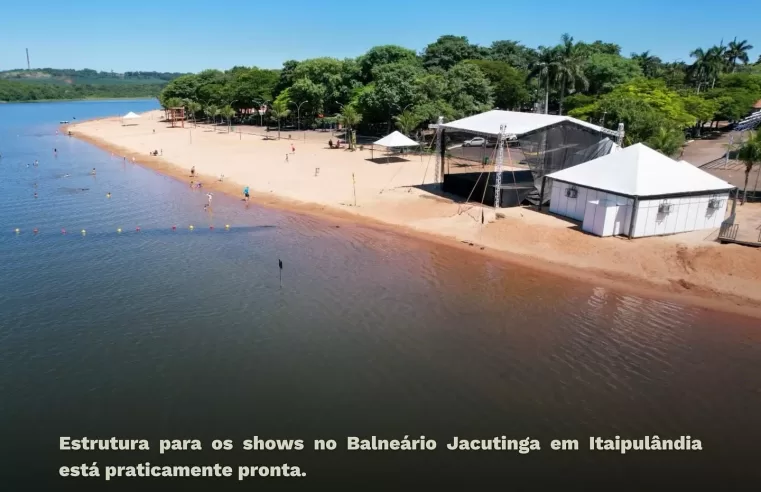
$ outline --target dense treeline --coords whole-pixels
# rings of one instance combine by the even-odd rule
[[[81,84],[63,85],[19,82],[0,80],[0,101],[21,102],[45,100],[103,98],[157,97],[164,86],[163,84],[119,84],[101,85]]]
[[[120,73],[97,71],[90,69],[79,70],[67,69],[42,68],[38,69],[26,70],[21,69],[5,71],[0,71],[0,79],[24,82],[39,82],[59,84],[89,84],[93,85],[126,84],[132,83],[139,84],[164,84],[184,74],[181,73],[155,72],[151,71],[145,72],[140,71]]]
[[[687,129],[697,133],[704,123],[722,120],[736,121],[747,114],[755,101],[761,98],[761,60],[750,66],[748,41],[733,41],[727,45],[692,51],[692,63],[667,63],[648,52],[623,56],[619,45],[597,41],[590,43],[577,42],[565,34],[557,46],[530,48],[512,40],[496,41],[487,47],[471,44],[466,37],[447,35],[428,45],[421,54],[403,47],[391,45],[375,47],[356,59],[319,58],[285,62],[280,70],[239,67],[226,71],[208,70],[195,75],[184,75],[170,82],[160,96],[163,105],[185,105],[195,117],[244,117],[240,110],[268,105],[267,120],[278,123],[299,118],[303,126],[318,126],[337,117],[348,126],[375,133],[387,132],[393,125],[409,134],[441,115],[451,120],[493,108],[568,114],[613,128],[623,121],[627,128],[627,143],[646,141],[668,153],[679,147]]]

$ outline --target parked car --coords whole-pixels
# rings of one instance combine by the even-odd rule
[[[486,141],[483,137],[476,137],[469,140],[464,141],[462,145],[464,146],[462,147],[478,147],[485,146],[487,142]]]

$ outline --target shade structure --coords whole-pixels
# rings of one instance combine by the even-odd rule
[[[643,197],[726,191],[731,190],[734,186],[704,171],[685,161],[676,161],[638,142],[634,145],[595,159],[546,175],[554,180],[629,197]]]
[[[129,112],[122,117],[122,119],[134,119],[141,118],[141,116],[133,112]]]
[[[605,132],[604,128],[572,117],[534,113],[529,113],[499,110],[493,110],[443,124],[443,128],[486,136],[496,137],[500,131],[500,127],[504,125],[507,136],[517,137],[531,133],[545,128],[563,123],[568,123],[594,131]]]
[[[409,138],[402,134],[398,131],[394,131],[394,132],[373,143],[374,145],[378,145],[391,148],[419,146],[419,143]]]

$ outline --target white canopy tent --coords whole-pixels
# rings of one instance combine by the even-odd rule
[[[443,128],[458,131],[462,131],[488,137],[497,137],[500,132],[500,127],[504,125],[508,138],[513,138],[564,122],[569,122],[588,129],[613,136],[617,136],[617,132],[571,117],[554,115],[498,110],[492,110],[486,112],[443,124]]]
[[[542,183],[543,189],[548,179],[551,183],[550,212],[584,222],[583,230],[602,236],[620,234],[635,237],[666,234],[718,227],[723,222],[729,192],[734,186],[684,161],[676,161],[640,143],[611,153],[593,160],[546,175]]]
[[[129,113],[125,114],[122,118],[122,125],[126,125],[125,120],[129,120],[133,121],[133,120],[141,118],[141,116],[135,113],[130,111]]]
[[[374,145],[378,145],[386,147],[396,148],[401,147],[410,147],[417,146],[420,144],[413,140],[402,134],[398,131],[394,131],[394,132],[373,143]]]
[[[389,148],[399,148],[416,147],[420,145],[420,143],[407,137],[398,131],[394,131],[394,132],[373,143],[371,149],[371,160],[373,157],[373,147],[377,145]]]

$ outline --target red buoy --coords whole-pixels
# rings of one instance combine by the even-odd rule
[[[38,233],[38,229],[36,228],[34,228],[33,231],[34,234],[37,234]]]
[[[138,227],[140,226],[136,227],[136,231],[139,232],[140,231],[140,227]]]
[[[212,225],[210,225],[209,229],[212,230],[214,229],[214,226]]]
[[[66,234],[66,230],[64,229],[62,229],[61,232],[62,234]]]
[[[174,224],[172,227],[172,230],[176,230],[176,226]]]

